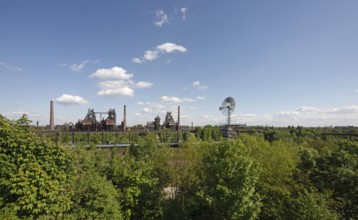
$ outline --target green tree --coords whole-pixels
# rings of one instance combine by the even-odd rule
[[[293,177],[298,161],[298,146],[294,146],[291,142],[277,141],[270,142],[265,140],[261,137],[250,136],[245,134],[241,135],[239,140],[246,148],[250,149],[250,154],[254,162],[261,170],[256,188],[262,199],[262,205],[259,217],[263,219],[284,219],[284,212],[285,202],[291,198],[295,185]]]
[[[124,219],[121,212],[120,199],[119,193],[111,181],[107,180],[107,175],[109,171],[109,164],[110,154],[115,152],[92,149],[93,150],[86,150],[83,148],[78,147],[74,150],[70,149],[69,151],[74,159],[76,170],[76,177],[72,186],[74,193],[72,197],[73,204],[68,212],[66,212],[65,219]]]
[[[73,169],[71,157],[65,151],[51,143],[40,141],[29,129],[29,120],[25,116],[14,122],[8,120],[0,115],[0,198],[1,218],[7,218],[10,216],[15,216],[23,218],[39,218],[43,216],[61,217],[63,213],[70,209],[72,203],[70,199],[72,194],[71,186],[71,182],[73,178]]]
[[[120,194],[120,200],[122,207],[122,212],[126,220],[127,219],[157,219],[161,217],[162,213],[160,202],[162,188],[160,184],[159,178],[156,177],[152,167],[148,164],[142,161],[138,161],[128,155],[123,158],[118,158],[113,161],[111,174],[109,175],[112,182],[116,187]]]
[[[284,214],[283,219],[300,219],[304,220],[308,219],[323,220],[332,220],[337,219],[337,214],[330,210],[326,199],[323,195],[316,193],[304,193],[304,194],[291,198],[285,202]]]
[[[159,144],[155,133],[148,133],[143,141],[140,141],[138,145],[132,145],[126,155],[121,157],[112,154],[110,172],[108,177],[116,187],[119,192],[122,209],[125,219],[156,219],[161,218],[163,211],[161,203],[163,189],[167,182],[169,177],[168,172],[168,160],[169,150],[167,146]]]
[[[332,152],[329,152],[316,158],[316,166],[309,170],[310,174],[310,179],[319,192],[332,191],[332,198],[335,202],[333,207],[340,215],[343,219],[358,219],[358,167],[358,153],[357,155],[358,144],[345,141],[343,141],[338,149]]]
[[[255,219],[259,213],[260,205],[259,197],[255,191],[255,187],[258,177],[258,172],[250,159],[245,156],[245,149],[236,142],[223,142],[217,145],[215,144],[204,145],[205,147],[201,161],[195,167],[195,171],[197,178],[192,182],[195,184],[188,184],[188,186],[181,186],[181,188],[187,187],[189,188],[180,190],[187,195],[178,195],[178,201],[185,197],[184,210],[186,219]]]

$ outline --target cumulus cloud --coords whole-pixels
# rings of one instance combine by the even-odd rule
[[[186,14],[188,10],[188,8],[182,7],[180,10],[180,11],[182,14],[182,19],[185,20],[186,20]]]
[[[196,100],[195,99],[187,98],[181,98],[182,102],[196,102]]]
[[[143,81],[135,82],[131,79],[135,75],[129,73],[124,69],[120,67],[115,67],[108,69],[99,69],[95,72],[90,75],[91,78],[97,78],[102,81],[97,82],[100,89],[97,93],[98,96],[109,97],[114,97],[127,96],[129,97],[134,96],[135,89],[147,89],[152,87],[153,85],[152,83]]]
[[[332,108],[322,108],[310,106],[303,106],[293,110],[279,111],[270,114],[246,113],[242,113],[239,111],[234,112],[230,121],[234,124],[237,124],[279,126],[286,127],[289,125],[312,126],[345,126],[349,125],[358,126],[358,105],[350,105],[352,106],[347,106]],[[167,111],[172,111],[175,119],[178,104],[182,105],[182,115],[185,115],[186,110],[192,110],[194,114],[185,118],[183,116],[181,121],[183,125],[190,125],[192,121],[196,125],[200,125],[213,124],[211,125],[225,124],[227,118],[218,111],[215,113],[206,112],[202,110],[196,115],[195,114],[197,107],[187,106],[186,108],[182,98],[171,96],[162,96],[159,102],[150,102],[141,104],[141,120],[148,119],[148,121],[153,121],[155,115],[158,114],[162,119]]]
[[[235,114],[232,116],[232,120],[235,123],[246,123],[250,125],[262,125],[285,126],[291,125],[314,126],[330,126],[351,125],[358,126],[358,106],[352,105],[354,106],[347,106],[336,108],[327,108],[309,107],[305,106],[289,111],[282,111],[271,114]]]
[[[132,87],[133,83],[131,80],[109,80],[105,81],[102,81],[98,83],[98,86],[102,89],[114,89],[124,87]]]
[[[121,96],[134,96],[133,82],[130,80],[108,80],[106,81],[102,81],[98,83],[98,85],[100,88],[100,89],[97,93],[98,96],[116,97]]]
[[[135,84],[136,88],[141,88],[142,89],[147,88],[151,88],[153,84],[149,82],[139,81],[139,82]]]
[[[143,56],[134,58],[132,60],[133,63],[139,64],[143,63],[147,61],[152,61],[158,58],[160,54],[172,53],[177,52],[181,53],[185,53],[187,50],[185,47],[174,43],[173,43],[168,42],[164,43],[155,47],[155,49],[145,51]]]
[[[326,114],[348,114],[358,112],[358,106],[354,106],[354,105],[352,106],[347,106],[339,108],[323,109],[324,108],[309,107],[305,106],[301,107],[294,111],[291,111],[291,113],[307,113]]]
[[[138,64],[140,64],[144,62],[142,59],[137,57],[138,58],[132,58],[132,62]]]
[[[144,55],[144,59],[148,61],[151,61],[157,58],[158,56],[158,51],[156,50],[149,50],[145,51]]]
[[[126,70],[120,67],[115,66],[110,69],[99,69],[95,72],[90,75],[90,77],[94,77],[98,78],[102,80],[105,79],[122,79],[127,80],[133,77],[133,74],[128,73]]]
[[[96,64],[100,61],[98,59],[96,60],[92,60],[88,59],[90,60],[85,60],[79,63],[73,64],[66,64],[66,63],[58,65],[61,67],[68,67],[74,72],[81,72],[85,67],[86,66],[89,64]]]
[[[134,96],[134,89],[127,87],[122,87],[124,88],[110,89],[103,89],[97,92],[97,95],[100,96],[114,97],[123,96]]]
[[[176,114],[177,110],[178,104],[191,103],[196,101],[195,99],[187,98],[180,98],[173,96],[163,96],[159,98],[159,101],[155,102],[147,102],[145,103],[141,101],[136,103],[141,106],[141,112],[139,113],[141,117],[141,120],[147,120],[152,121],[154,116],[159,114],[161,118],[165,116],[166,112],[174,112],[174,116]],[[186,109],[184,106],[182,109]]]
[[[196,87],[200,86],[200,82],[198,81],[196,81],[191,84],[195,87]]]
[[[146,107],[145,108],[144,107],[142,111],[146,113],[149,113],[154,111],[150,108]]]
[[[192,83],[192,86],[198,89],[199,90],[200,90],[204,91],[208,89],[210,87],[201,84],[200,81],[196,81]]]
[[[160,99],[161,102],[164,103],[176,103],[189,102],[193,102],[197,101],[195,99],[185,98],[180,98],[173,96],[162,96]]]
[[[9,70],[14,71],[22,71],[22,69],[16,66],[11,66],[7,64],[4,62],[0,61],[0,66],[1,66]]]
[[[179,103],[183,101],[177,97],[173,97],[163,96],[161,98],[161,102],[168,103]]]
[[[167,42],[157,46],[157,50],[163,53],[181,52],[183,53],[187,51],[188,50],[184,47],[180,45],[174,44],[176,43],[171,43]]]
[[[66,94],[63,94],[63,95],[57,98],[56,97],[56,102],[63,105],[83,105],[88,103],[88,101],[83,98],[79,96]]]
[[[167,14],[163,11],[165,10],[160,9],[155,12],[155,18],[154,25],[158,26],[156,27],[161,27],[165,24],[169,23],[169,20]]]
[[[168,106],[164,105],[160,103],[153,103],[147,102],[149,103],[143,103],[143,107],[141,111],[142,114],[147,113],[164,114],[165,114],[168,109]]]
[[[338,114],[351,114],[358,113],[358,106],[347,106],[345,107],[339,108],[335,108],[329,111],[329,113]]]
[[[199,107],[195,106],[189,106],[188,109],[195,110],[199,109]]]

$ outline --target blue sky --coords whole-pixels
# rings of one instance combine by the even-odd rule
[[[49,123],[49,100],[55,100],[55,122],[59,124],[84,118],[89,107],[99,111],[106,111],[110,108],[116,108],[120,121],[122,117],[123,105],[127,105],[128,125],[145,124],[159,114],[163,120],[166,111],[172,111],[175,118],[177,105],[181,106],[182,124],[204,125],[225,123],[225,118],[218,109],[224,99],[229,96],[236,98],[237,106],[232,118],[232,123],[245,123],[251,125],[271,125],[282,126],[293,125],[316,126],[343,125],[358,125],[358,0],[314,0],[288,1],[284,0],[208,1],[169,1],[165,0],[139,1],[58,0],[50,1],[34,0],[30,1],[2,0],[0,4],[0,67],[1,86],[0,114],[15,120],[25,112],[34,121],[44,125]]]

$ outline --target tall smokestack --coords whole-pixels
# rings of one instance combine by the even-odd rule
[[[180,106],[178,106],[178,118],[177,127],[177,131],[181,130],[180,129]]]
[[[52,99],[50,102],[50,130],[55,130],[54,121],[54,103]]]
[[[124,109],[123,122],[123,131],[127,130],[126,129],[126,105],[124,105]]]

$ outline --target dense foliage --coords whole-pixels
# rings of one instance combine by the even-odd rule
[[[70,156],[65,152],[50,142],[41,142],[29,130],[28,125],[29,121],[25,116],[14,122],[10,122],[0,115],[0,194],[1,192],[0,203],[1,208],[0,215],[4,218],[8,218],[8,216],[29,217],[37,218],[41,216],[62,216],[62,214],[69,210],[72,204],[71,198],[72,194],[71,185],[74,175],[74,168]]]
[[[16,121],[10,121],[0,115],[0,219],[358,219],[358,141],[350,136],[328,136],[323,133],[358,133],[357,128],[310,128],[296,127],[280,128],[262,127],[250,128],[247,134],[241,134],[239,138],[234,140],[223,140],[218,127],[208,126],[196,129],[194,133],[187,132],[175,133],[165,130],[160,132],[143,135],[127,133],[121,135],[113,133],[94,135],[89,138],[86,134],[76,135],[76,148],[69,148],[73,138],[63,133],[59,136],[39,134],[35,135],[29,126],[29,121],[25,116]],[[134,143],[128,148],[96,149],[95,144],[102,143]],[[180,148],[168,148],[165,143],[180,141]]]

